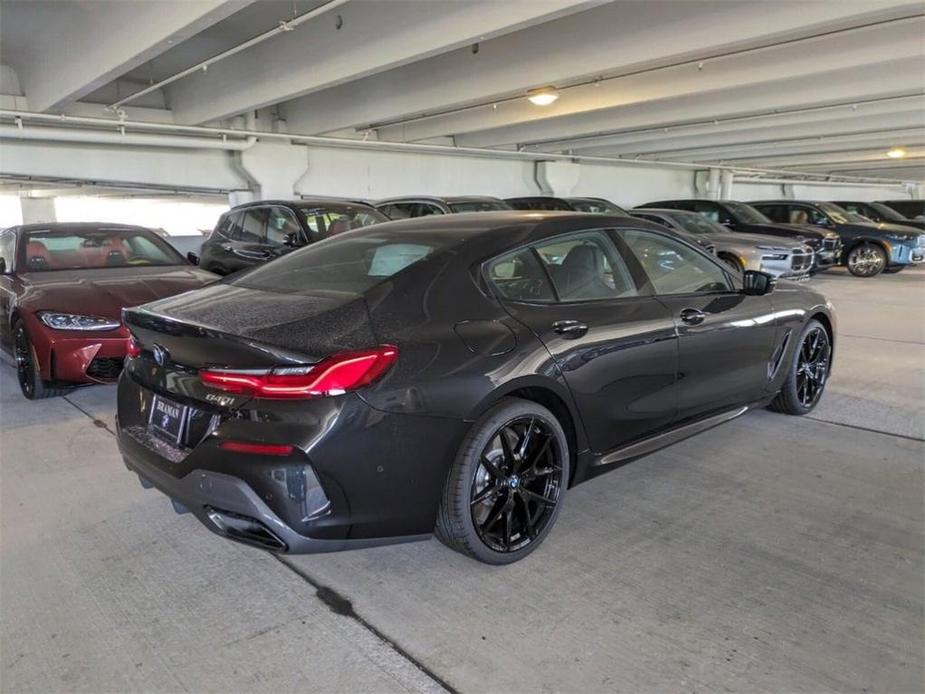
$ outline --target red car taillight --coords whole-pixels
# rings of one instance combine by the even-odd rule
[[[131,358],[135,358],[139,356],[142,352],[142,348],[134,338],[135,337],[130,337],[127,342],[126,351],[127,355]]]
[[[336,395],[366,386],[381,377],[397,361],[398,349],[392,346],[381,346],[375,349],[340,354],[329,357],[310,367],[278,367],[268,371],[203,369],[199,373],[200,380],[207,386],[232,393],[266,399],[301,399]]]

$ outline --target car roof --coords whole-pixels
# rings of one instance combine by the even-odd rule
[[[665,216],[700,216],[698,213],[687,210],[683,210],[672,208],[661,208],[639,207],[627,211],[631,214],[644,214],[648,213],[661,214]]]
[[[259,200],[239,204],[231,208],[228,212],[259,206],[277,205],[296,208],[317,207],[332,205],[349,206],[372,207],[370,203],[351,199],[331,198],[311,198],[309,199],[288,200],[276,199]]]
[[[416,195],[405,195],[380,199],[372,203],[376,206],[384,204],[420,201],[426,201],[441,202],[449,204],[464,202],[475,201],[503,202],[503,199],[492,196],[467,195],[461,196],[452,196]]]
[[[51,232],[75,232],[98,231],[152,231],[148,228],[139,225],[99,222],[48,222],[46,223],[37,223],[25,224],[12,227],[8,230],[23,233],[40,232],[44,231]]]

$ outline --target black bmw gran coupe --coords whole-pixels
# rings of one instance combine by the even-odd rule
[[[434,533],[447,545],[480,560],[500,564],[516,561],[535,549],[553,527],[569,487],[760,406],[802,415],[818,403],[833,361],[834,315],[823,295],[751,270],[738,277],[713,257],[655,224],[632,218],[575,213],[509,211],[401,220],[341,234],[217,284],[124,312],[133,339],[118,393],[119,444],[128,467],[220,535],[280,552],[319,552],[427,537]]]

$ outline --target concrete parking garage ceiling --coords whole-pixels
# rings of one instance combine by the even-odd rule
[[[235,117],[261,111],[260,127],[288,133],[675,162],[914,180],[925,179],[925,5],[897,0],[742,1],[688,0],[675,1],[477,0],[454,2],[327,0],[70,1],[1,0],[0,11],[3,108],[26,112],[63,113],[187,125],[229,126]],[[560,98],[548,107],[535,106],[524,97],[530,89],[553,86]],[[886,158],[887,149],[905,149],[903,159]]]

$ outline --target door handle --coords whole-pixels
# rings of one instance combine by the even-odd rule
[[[703,322],[706,318],[708,314],[700,310],[691,308],[685,308],[680,313],[680,318],[682,322],[688,325],[697,325]]]
[[[574,339],[585,335],[588,331],[588,326],[581,322],[573,320],[562,320],[552,324],[553,331],[567,339]]]

